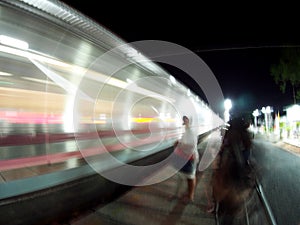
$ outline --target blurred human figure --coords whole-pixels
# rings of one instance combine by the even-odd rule
[[[224,137],[217,160],[217,167],[214,171],[212,179],[213,199],[214,197],[215,205],[214,211],[215,209],[222,220],[223,218],[222,224],[233,224],[235,217],[243,212],[245,201],[250,198],[253,192],[255,183],[254,180],[254,172],[252,168],[249,164],[249,154],[252,144],[251,137],[247,130],[248,126],[242,118],[235,118],[229,122],[230,126]]]
[[[225,133],[224,131],[227,127],[222,127],[219,134],[219,132],[214,132],[210,134],[207,144],[204,149],[199,148],[199,152],[201,156],[201,160],[198,166],[198,175],[200,174],[201,175],[201,179],[205,179],[209,182],[205,182],[205,184],[203,188],[207,201],[207,207],[206,209],[208,213],[211,213],[215,211],[215,202],[213,197],[212,182],[212,177],[214,173],[214,170],[218,169],[218,158],[219,160],[218,154],[220,150],[220,148],[222,144],[223,137]],[[202,173],[207,170],[208,168],[208,172]]]
[[[222,145],[221,148],[220,155],[221,157],[224,151],[223,150],[228,147],[235,152],[234,153],[232,159],[236,160],[239,164],[244,165],[244,163],[249,164],[250,157],[252,145],[252,136],[248,129],[250,125],[250,123],[242,118],[241,117],[237,117],[228,122],[230,126],[224,136]]]
[[[197,138],[196,134],[192,130],[190,124],[190,120],[187,116],[183,116],[183,124],[185,127],[185,131],[180,140],[175,143],[175,153],[179,159],[182,159],[178,169],[180,174],[187,180],[187,189],[186,193],[182,197],[184,202],[194,201],[195,188],[196,186],[196,170],[197,164],[199,160],[199,155],[197,147]],[[180,188],[180,184],[178,184],[178,188]]]

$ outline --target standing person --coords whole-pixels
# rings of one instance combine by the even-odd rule
[[[199,160],[199,155],[197,147],[197,137],[192,130],[190,126],[190,120],[187,116],[183,116],[183,125],[185,125],[185,131],[180,140],[176,142],[175,147],[175,152],[179,157],[180,158],[184,159],[183,167],[179,169],[180,174],[182,174],[187,180],[187,188],[188,188],[187,192],[183,197],[183,201],[186,203],[194,200],[194,196],[196,185],[196,170],[197,164]]]

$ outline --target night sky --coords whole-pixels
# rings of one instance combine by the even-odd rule
[[[278,63],[283,47],[299,45],[300,39],[298,28],[296,15],[291,12],[283,17],[284,6],[280,5],[277,11],[274,5],[272,9],[259,7],[242,4],[238,9],[227,5],[207,6],[181,2],[179,5],[175,3],[162,5],[160,2],[148,1],[133,4],[112,2],[102,6],[100,1],[65,0],[64,2],[78,10],[82,13],[100,24],[125,41],[130,42],[144,40],[161,40],[175,43],[187,48],[199,55],[214,73],[221,87],[225,98],[230,98],[233,102],[233,111],[242,112],[252,112],[254,109],[269,105],[273,107],[275,111],[282,111],[284,107],[293,103],[291,88],[288,87],[285,94],[282,93],[270,74],[270,65]],[[187,78],[184,73],[169,66],[164,67],[176,77],[205,99],[201,90],[192,79]]]

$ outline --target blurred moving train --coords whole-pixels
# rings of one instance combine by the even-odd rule
[[[149,60],[130,45],[100,25],[75,10],[56,0],[2,0],[0,4],[0,145],[0,170],[1,174],[0,191],[0,199],[6,198],[42,189],[85,176],[82,170],[84,164],[74,163],[74,160],[96,158],[98,163],[102,162],[103,170],[114,167],[114,165],[103,163],[105,157],[100,156],[99,139],[103,148],[124,153],[122,160],[126,163],[172,146],[174,139],[179,137],[182,132],[182,115],[188,115],[193,118],[193,125],[199,135],[217,128],[223,124],[223,120],[203,101],[159,65]],[[68,170],[60,167],[41,176],[32,183],[32,179],[40,174],[35,173],[16,178],[8,178],[6,171],[53,164],[62,162],[69,165],[68,174],[62,174]],[[138,54],[140,60],[130,55]]]

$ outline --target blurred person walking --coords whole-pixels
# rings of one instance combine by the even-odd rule
[[[222,225],[242,224],[246,224],[247,218],[249,221],[249,214],[245,219],[246,211],[245,204],[251,200],[255,189],[255,183],[254,170],[249,163],[249,154],[252,144],[251,137],[247,132],[248,124],[241,118],[235,118],[229,122],[230,126],[225,135],[221,147],[217,160],[217,167],[214,171],[212,182],[213,196],[215,203],[215,210],[219,217]]]

